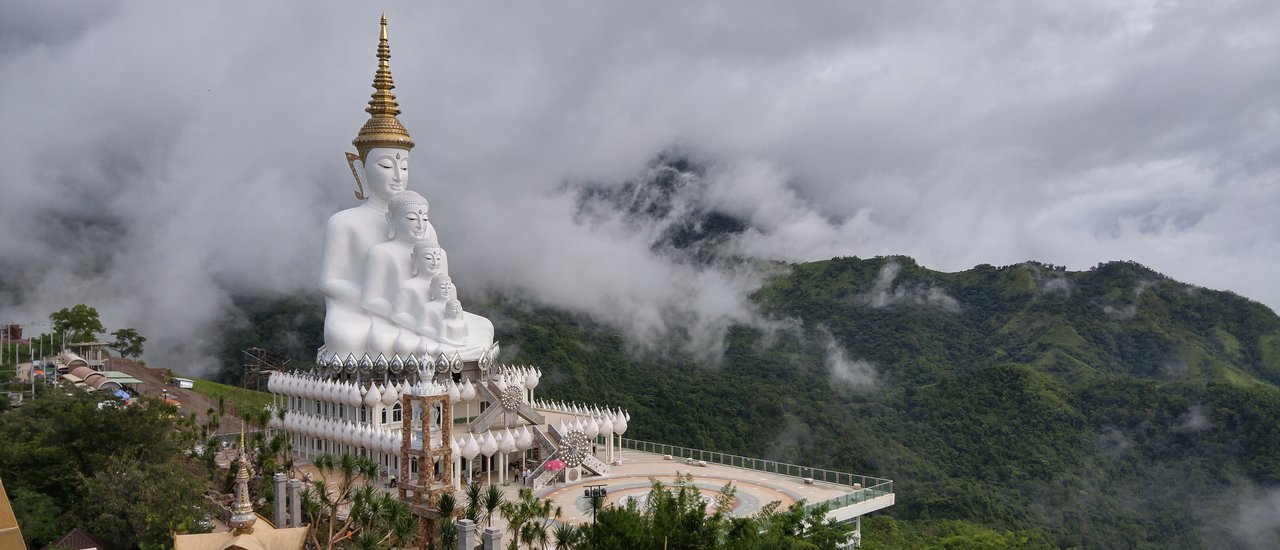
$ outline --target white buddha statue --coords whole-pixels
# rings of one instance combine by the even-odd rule
[[[439,341],[445,346],[464,348],[468,345],[467,337],[468,331],[463,309],[460,301],[455,298],[451,298],[445,302],[445,315],[439,328]]]
[[[401,191],[389,200],[386,223],[389,230],[388,241],[374,246],[367,252],[363,280],[363,290],[361,304],[371,317],[368,332],[368,354],[375,358],[380,354],[391,359],[399,329],[391,318],[394,313],[394,302],[398,296],[402,283],[411,278],[411,254],[415,243],[423,241],[438,242],[435,231],[428,219],[429,204],[425,198],[413,191]]]
[[[418,332],[422,337],[417,353],[437,356],[441,354],[459,352],[464,360],[477,360],[493,342],[494,331],[492,322],[483,317],[463,311],[461,304],[457,299],[457,288],[447,274],[439,274],[433,280],[431,286],[431,300],[424,305],[419,321]]]
[[[443,349],[440,343],[440,323],[446,302],[451,299],[455,298],[455,289],[451,279],[447,274],[441,273],[432,278],[428,290],[427,300],[416,305],[415,310],[415,330],[421,337],[420,343],[415,352],[422,355],[438,356]]]
[[[363,293],[363,275],[367,253],[373,246],[386,240],[388,203],[394,194],[407,189],[409,152],[415,144],[396,116],[400,113],[392,90],[394,86],[389,68],[389,51],[385,17],[382,22],[378,51],[378,66],[373,83],[374,92],[366,110],[371,115],[353,141],[358,153],[347,153],[347,159],[357,183],[356,198],[363,201],[360,205],[335,213],[327,222],[321,264],[320,287],[326,299],[324,336],[327,354],[345,357],[349,354],[359,357],[364,354],[371,320],[361,304]]]
[[[425,318],[426,304],[432,300],[432,281],[438,275],[447,273],[447,253],[433,240],[423,240],[414,244],[411,254],[412,278],[402,282],[394,305],[392,319],[401,329],[395,343],[395,352],[403,357],[416,352],[422,336],[417,329],[421,324],[419,320]]]

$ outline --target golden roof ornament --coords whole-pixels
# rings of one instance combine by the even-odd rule
[[[245,534],[254,532],[253,526],[256,521],[256,516],[249,495],[248,482],[250,477],[246,465],[248,458],[245,442],[244,427],[242,422],[240,440],[240,452],[239,469],[235,477],[235,497],[231,507],[231,515],[228,523],[236,534]]]
[[[400,112],[396,98],[392,90],[395,88],[389,66],[390,50],[387,34],[387,21],[384,14],[381,19],[381,26],[377,57],[378,65],[372,84],[374,91],[366,109],[370,116],[352,143],[357,149],[360,159],[364,159],[371,148],[382,147],[396,148],[408,150],[413,148],[414,144],[408,132],[396,117]]]

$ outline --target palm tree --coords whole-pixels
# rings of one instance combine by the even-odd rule
[[[463,517],[469,519],[478,524],[483,520],[484,509],[482,504],[483,496],[483,488],[478,484],[469,484],[465,492],[465,496],[467,500],[465,508],[463,513]]]
[[[366,458],[346,455],[336,459],[327,453],[316,456],[312,463],[320,472],[321,479],[316,481],[303,492],[304,505],[310,510],[311,527],[310,536],[314,546],[332,549],[345,536],[334,539],[340,534],[348,532],[358,519],[367,521],[382,520],[394,533],[398,533],[401,511],[388,510],[393,507],[375,496],[376,490],[367,484],[378,474],[378,464]],[[341,507],[349,507],[351,511],[342,525],[338,525],[338,512]],[[366,484],[362,487],[355,484],[362,477]],[[405,506],[402,514],[413,521]],[[403,505],[386,495],[382,495],[386,500]],[[320,531],[322,524],[326,527],[324,532]]]
[[[495,485],[490,484],[482,499],[482,505],[485,510],[485,518],[487,523],[486,527],[491,527],[494,514],[502,504],[504,500],[498,487]]]
[[[560,523],[556,525],[552,535],[555,539],[556,543],[554,547],[555,550],[569,550],[580,544],[582,540],[582,533],[580,529],[572,525]]]
[[[456,525],[454,522],[454,516],[456,509],[456,500],[452,493],[445,492],[437,500],[437,510],[440,521],[439,529],[440,531],[440,548],[445,549],[452,549],[456,547],[458,534]]]
[[[518,548],[521,543],[532,545],[536,543],[540,548],[544,548],[549,539],[547,529],[549,523],[561,516],[562,510],[547,500],[534,497],[532,489],[521,488],[516,501],[506,501],[501,503],[499,511],[508,522],[508,530],[512,536],[509,544],[509,548]]]
[[[360,534],[355,540],[357,546],[371,548],[399,547],[411,544],[416,536],[417,526],[408,505],[383,492],[379,491],[371,485],[366,485],[357,490],[352,500],[349,515]]]
[[[517,549],[521,540],[521,530],[525,523],[528,519],[524,507],[520,506],[518,502],[504,501],[499,505],[499,511],[508,523],[507,530],[512,535],[508,547],[513,549]]]

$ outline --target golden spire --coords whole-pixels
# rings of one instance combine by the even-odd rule
[[[248,482],[250,477],[246,465],[248,459],[245,441],[244,425],[242,421],[240,439],[240,451],[239,468],[235,478],[235,498],[232,504],[229,524],[236,534],[252,533],[256,517],[249,495]]]
[[[369,150],[378,147],[387,147],[409,150],[415,145],[408,132],[396,117],[400,112],[393,90],[395,88],[389,66],[390,50],[386,28],[387,22],[384,14],[381,19],[381,28],[377,53],[378,65],[372,84],[374,91],[366,109],[370,116],[353,141],[362,160]]]

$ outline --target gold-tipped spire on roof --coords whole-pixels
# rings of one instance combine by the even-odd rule
[[[244,426],[242,421],[240,439],[240,449],[239,468],[235,478],[235,496],[231,508],[231,514],[229,524],[235,533],[240,534],[252,533],[256,517],[249,494],[248,483],[250,476],[246,466],[248,458],[245,442]]]
[[[378,65],[372,84],[374,91],[366,109],[370,116],[353,141],[362,160],[369,150],[378,147],[387,147],[405,149],[412,149],[414,143],[406,129],[396,117],[400,112],[396,98],[392,90],[395,88],[389,66],[390,50],[386,27],[387,23],[385,15],[381,17],[381,28],[377,53]]]

